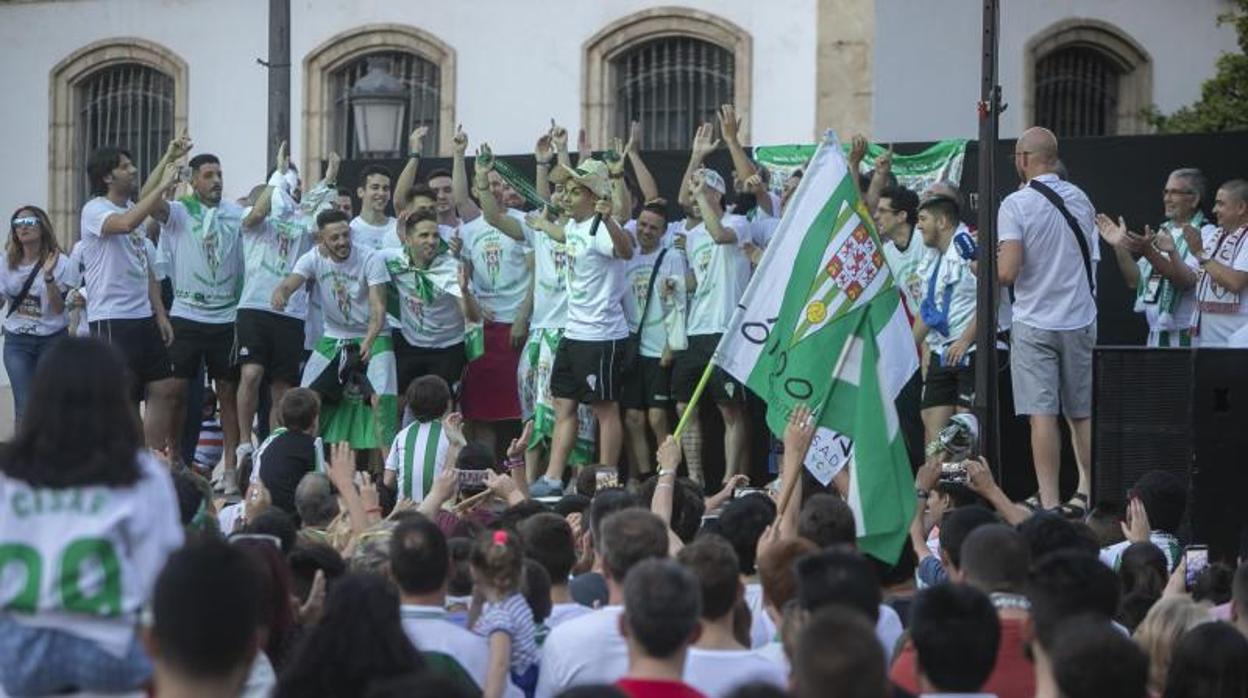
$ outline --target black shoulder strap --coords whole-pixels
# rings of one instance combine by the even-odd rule
[[[42,265],[42,261],[36,261],[32,270],[24,282],[17,295],[10,300],[9,307],[7,311],[6,318],[11,316],[24,301],[28,296],[36,277],[40,272]]]
[[[1053,189],[1041,182],[1034,179],[1029,181],[1028,186],[1042,195],[1061,213],[1075,238],[1083,258],[1085,272],[1091,293],[1095,296],[1095,284],[1092,269],[1090,251],[1086,238],[1073,215],[1069,212],[1062,199]]]
[[[645,321],[660,267],[669,248],[664,247],[661,250],[654,264],[648,284],[648,288],[639,321],[638,334],[643,330]]]

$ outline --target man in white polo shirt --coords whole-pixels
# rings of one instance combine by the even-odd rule
[[[1024,186],[1004,199],[998,213],[1000,283],[1014,288],[1013,323],[1010,364],[1016,412],[1029,416],[1033,456],[1039,488],[1038,504],[1048,510],[1059,506],[1060,445],[1059,414],[1065,414],[1069,425],[1080,478],[1074,498],[1061,506],[1063,514],[1080,517],[1086,511],[1090,492],[1092,351],[1096,341],[1095,273],[1099,255],[1094,207],[1082,189],[1057,177],[1058,142],[1049,130],[1037,126],[1024,132],[1015,145],[1014,164]]]

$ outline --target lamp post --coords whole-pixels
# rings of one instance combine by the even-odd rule
[[[379,58],[368,58],[366,74],[347,92],[354,119],[354,132],[357,154],[361,157],[391,157],[400,153],[408,98],[408,92],[405,86],[389,72],[387,59]]]

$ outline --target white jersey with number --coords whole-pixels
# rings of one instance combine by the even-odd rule
[[[323,254],[319,246],[308,251],[296,263],[292,273],[317,282],[315,288],[323,315],[324,336],[335,339],[363,338],[367,333],[370,310],[369,291],[370,286],[386,284],[390,281],[383,257],[352,243],[351,253],[345,261],[338,262]]]
[[[625,291],[624,268],[625,261],[616,257],[614,244],[605,223],[600,223],[595,234],[591,234],[596,217],[591,217],[582,222],[570,221],[565,226],[567,265],[568,308],[565,337],[580,341],[602,341],[624,339],[630,330],[621,306]]]
[[[169,472],[146,450],[137,456],[140,478],[134,485],[123,487],[88,486],[57,489],[36,487],[0,474],[0,609],[11,618],[26,625],[51,628],[90,640],[116,656],[124,656],[132,643],[140,611],[150,599],[154,583],[169,554],[182,545],[183,536],[177,499]]]
[[[749,281],[751,264],[741,248],[748,242],[748,226],[742,216],[725,215],[720,224],[735,234],[735,242],[720,244],[713,239],[703,223],[687,232],[686,246],[690,267],[697,281],[690,308],[687,330],[688,335],[711,335],[724,333]]]
[[[561,329],[566,325],[567,307],[567,280],[566,271],[567,261],[566,244],[555,240],[545,233],[525,226],[526,241],[533,251],[534,259],[534,276],[533,303],[530,330],[541,329]]]

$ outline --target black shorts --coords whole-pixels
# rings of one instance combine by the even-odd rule
[[[975,378],[973,365],[951,366],[942,366],[940,356],[932,352],[929,357],[929,362],[922,395],[921,408],[948,406],[968,408],[972,407],[975,390]],[[972,363],[974,354],[967,354]]]
[[[556,398],[573,399],[583,403],[620,400],[620,383],[631,353],[632,344],[628,339],[597,341],[583,341],[570,339],[565,336],[561,339],[557,349],[550,379],[551,395]]]
[[[233,363],[235,332],[233,323],[203,323],[173,316],[170,320],[174,331],[174,341],[168,350],[173,366],[173,373],[176,378],[195,379],[201,360],[205,364],[207,376],[212,379],[236,380],[238,372]]]
[[[270,381],[283,383],[290,386],[298,385],[301,377],[301,369],[304,358],[304,322],[298,319],[258,309],[239,309],[235,325],[234,363],[238,365],[247,364],[257,364],[263,367]]]
[[[122,356],[133,381],[132,396],[136,401],[142,397],[144,387],[147,383],[172,377],[173,369],[168,350],[164,343],[154,317],[139,319],[118,319],[94,321],[89,323],[91,334],[115,347]]]
[[[672,404],[671,387],[671,366],[665,367],[661,366],[659,357],[639,357],[625,373],[621,393],[621,406],[626,409],[666,408]]]
[[[690,402],[693,394],[720,341],[722,334],[692,335],[688,337],[688,348],[675,354],[671,377],[671,392],[678,403],[686,404]],[[745,387],[716,365],[705,389],[705,396],[710,398],[714,403],[744,403]]]
[[[404,394],[412,381],[419,377],[432,374],[443,378],[451,389],[453,397],[456,393],[467,363],[465,348],[462,342],[443,348],[427,348],[412,345],[405,340],[400,330],[394,329],[392,333],[398,383],[397,388],[400,395]]]

